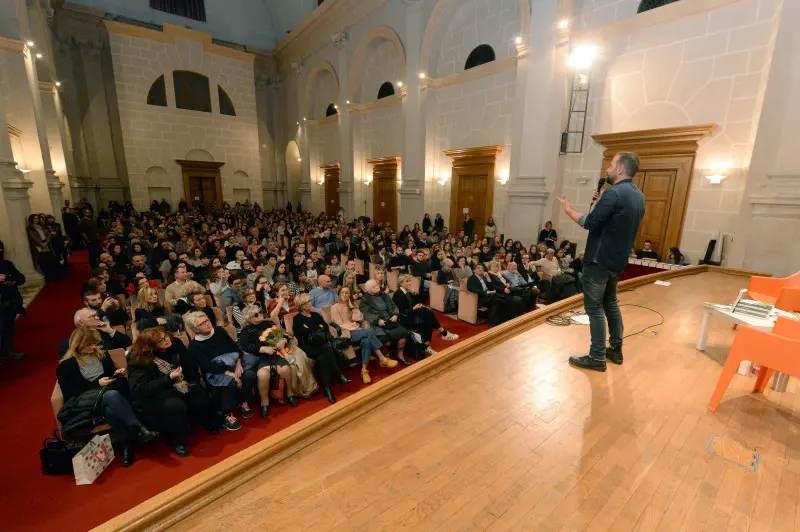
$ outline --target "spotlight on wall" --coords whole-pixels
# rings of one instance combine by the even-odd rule
[[[399,87],[403,87],[403,83],[402,81],[398,81],[397,83]]]
[[[38,53],[36,54],[35,55],[36,59],[41,59],[43,58],[43,54],[39,53]]]
[[[350,100],[347,100],[346,103],[347,104],[349,105],[351,103]]]
[[[720,184],[727,176],[724,174],[717,172],[713,173],[715,174],[707,175],[705,176],[708,181],[712,184]]]
[[[61,82],[57,81],[56,80],[55,85],[56,87],[60,87],[61,86]]]
[[[419,75],[419,79],[424,80],[426,76],[427,75],[423,72],[420,72]]]
[[[303,121],[307,121],[307,118],[305,117],[304,116]]]
[[[523,40],[521,36],[517,36],[515,39],[515,42],[517,45],[522,44]]]
[[[18,168],[18,170],[24,174],[30,173],[32,171],[31,169],[23,168]]]
[[[297,157],[297,162],[302,162],[302,158],[301,157]]]
[[[509,179],[509,169],[503,169],[498,172],[498,173],[496,177],[497,181],[501,186],[505,186],[507,183]]]
[[[296,123],[299,127],[300,123],[298,120]]]
[[[26,42],[26,45],[30,48],[34,47],[35,45],[35,43],[34,42],[29,40],[29,41]]]
[[[569,20],[567,19],[561,19],[558,24],[558,28],[563,29],[565,29],[569,27]]]
[[[586,69],[590,68],[597,57],[599,53],[597,46],[593,45],[581,45],[574,49],[567,59],[567,64],[571,67],[577,69]]]

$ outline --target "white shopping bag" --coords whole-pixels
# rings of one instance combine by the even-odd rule
[[[92,484],[108,466],[114,458],[114,452],[109,434],[97,435],[81,449],[79,453],[74,456],[72,460],[76,483],[76,485],[85,485]]]

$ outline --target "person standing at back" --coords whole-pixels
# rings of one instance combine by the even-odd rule
[[[616,364],[622,364],[623,320],[618,306],[617,289],[619,278],[626,265],[645,211],[645,197],[632,181],[639,168],[639,158],[635,153],[621,152],[614,157],[607,171],[607,181],[612,187],[600,192],[593,209],[587,214],[580,214],[572,208],[566,197],[558,197],[559,201],[569,217],[589,232],[584,259],[583,276],[584,306],[590,321],[591,347],[588,356],[570,357],[569,362],[573,366],[602,372],[606,371],[606,358]],[[610,335],[610,347],[606,348],[606,318]]]

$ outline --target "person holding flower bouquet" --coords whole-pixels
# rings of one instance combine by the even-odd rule
[[[258,387],[261,400],[261,418],[267,418],[269,408],[269,384],[272,367],[285,382],[289,404],[293,407],[297,406],[296,396],[308,397],[319,388],[313,375],[313,369],[309,360],[305,353],[297,347],[290,344],[288,334],[267,318],[261,308],[256,305],[247,305],[242,312],[244,325],[239,336],[239,344],[243,351],[259,357],[257,368]]]

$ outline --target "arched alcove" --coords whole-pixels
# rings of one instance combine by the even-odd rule
[[[157,166],[152,166],[146,170],[145,175],[149,178],[153,178],[157,179],[162,177],[166,177],[167,173],[163,167]]]
[[[301,163],[302,163],[299,146],[295,140],[290,140],[285,150],[285,162],[287,170],[287,198],[295,207],[300,198],[301,170]]]
[[[496,60],[496,55],[494,50],[489,44],[482,44],[473,49],[467,58],[464,66],[464,70],[468,70],[476,67]]]
[[[157,106],[167,107],[167,103],[165,81],[164,75],[160,75],[152,84],[147,96],[147,104]]]
[[[189,150],[184,158],[185,160],[198,161],[213,162],[214,158],[208,151],[201,149],[193,149]]]
[[[391,96],[395,94],[395,88],[392,83],[387,81],[383,83],[380,87],[377,95],[377,99],[382,99]]]
[[[347,84],[348,99],[358,103],[367,103],[375,100],[381,89],[381,85],[387,82],[392,83],[396,80],[406,79],[406,61],[404,48],[397,34],[390,28],[386,26],[378,26],[363,37],[356,48],[351,62]]]
[[[239,181],[246,181],[250,180],[248,175],[245,171],[241,170],[237,170],[233,173],[233,177]]]
[[[310,119],[317,120],[324,118],[330,102],[334,102],[339,100],[339,81],[334,69],[328,62],[323,62],[317,64],[312,70],[308,77],[304,99],[304,107],[305,111],[304,116]]]

